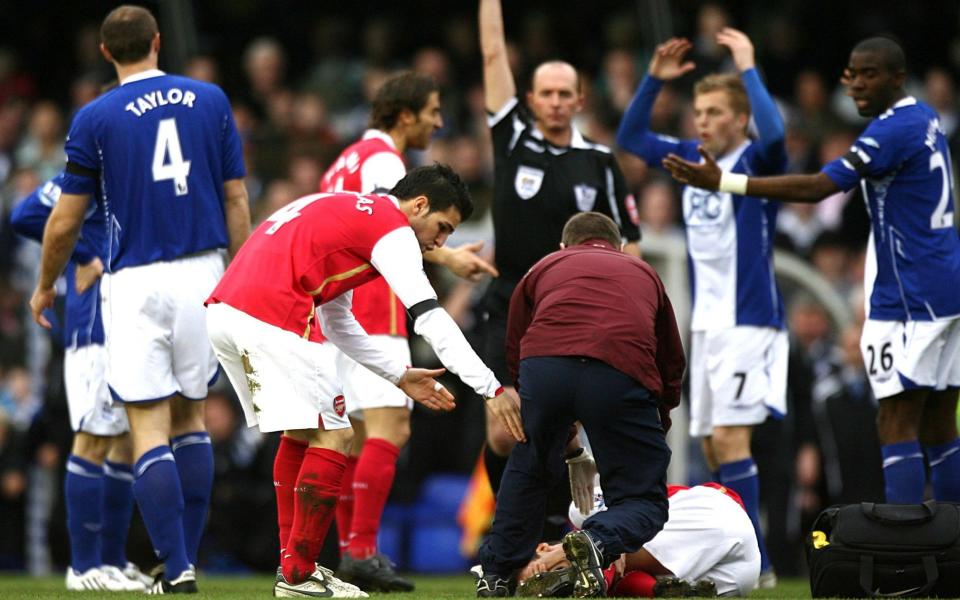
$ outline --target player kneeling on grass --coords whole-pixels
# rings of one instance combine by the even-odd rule
[[[454,398],[435,378],[444,371],[409,368],[375,337],[368,336],[351,311],[352,289],[382,276],[413,317],[415,331],[429,342],[444,365],[476,391],[519,441],[524,439],[518,406],[504,392],[493,373],[478,358],[452,319],[440,306],[423,269],[421,253],[442,246],[457,225],[473,211],[466,185],[448,166],[436,165],[412,170],[387,195],[351,193],[314,194],[295,201],[273,214],[250,235],[208,300],[207,327],[213,347],[241,401],[248,423],[264,432],[284,431],[274,470],[281,544],[281,563],[273,593],[277,596],[366,597],[359,588],[335,578],[331,571],[314,563],[333,518],[352,438],[332,350],[339,350],[401,389],[409,397],[432,409],[451,410]],[[327,343],[308,341],[317,316]]]
[[[760,558],[756,536],[751,522],[738,495],[715,482],[691,487],[668,485],[669,502],[668,519],[661,531],[638,551],[626,554],[604,571],[609,596],[627,597],[728,596],[746,596],[756,587],[760,569]],[[534,558],[519,574],[517,596],[554,597],[571,595],[575,576],[560,544],[540,544]],[[592,506],[585,515],[571,502],[569,515],[572,523],[578,528],[589,515],[606,509],[601,489],[596,485]]]

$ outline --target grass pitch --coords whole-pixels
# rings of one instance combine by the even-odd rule
[[[123,593],[65,592],[63,576],[35,578],[22,575],[0,575],[0,597],[4,600],[51,599],[67,597],[76,599],[101,597],[119,600],[134,598],[142,599],[144,594]],[[273,578],[268,576],[205,576],[201,573],[199,580],[200,593],[192,597],[197,600],[214,599],[244,600],[262,599],[272,597]],[[451,599],[464,600],[475,597],[473,577],[468,576],[413,576],[417,588],[415,592],[402,594],[372,594],[371,597],[386,600],[416,600]],[[758,590],[753,592],[749,598],[810,598],[807,579],[787,579],[781,581],[777,587],[771,590]]]

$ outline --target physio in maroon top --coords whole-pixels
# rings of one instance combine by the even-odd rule
[[[673,310],[661,280],[654,269],[642,260],[623,253],[606,240],[595,238],[549,254],[534,265],[517,286],[511,298],[506,343],[507,366],[512,379],[517,381],[520,360],[531,357],[554,356],[579,356],[597,359],[633,378],[659,399],[667,409],[679,405],[682,375],[686,364]]]

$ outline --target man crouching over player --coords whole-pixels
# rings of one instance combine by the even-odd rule
[[[281,566],[274,588],[274,596],[366,597],[363,591],[334,577],[331,571],[314,563],[332,520],[352,438],[332,351],[339,350],[398,387],[409,397],[432,409],[454,409],[453,397],[435,378],[445,371],[409,368],[361,328],[351,310],[353,288],[382,276],[413,317],[415,331],[429,342],[442,362],[488,402],[488,407],[520,442],[524,440],[518,405],[508,397],[490,369],[478,358],[452,319],[440,306],[423,269],[421,253],[442,246],[454,229],[472,213],[472,202],[464,182],[447,166],[437,165],[412,170],[387,195],[351,193],[315,194],[298,199],[273,214],[252,233],[207,301],[208,332],[215,351],[241,401],[248,425],[258,425],[261,432],[285,431],[277,458],[287,466],[274,472],[281,540]],[[310,327],[316,316],[328,343],[309,342]]]

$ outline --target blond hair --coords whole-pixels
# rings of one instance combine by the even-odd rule
[[[711,74],[698,81],[694,87],[694,96],[716,91],[722,91],[726,92],[731,108],[736,113],[750,115],[751,111],[748,96],[744,85],[739,76],[735,74]]]

